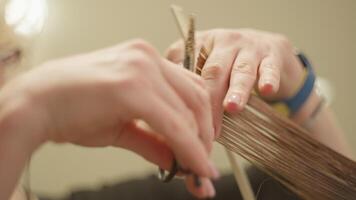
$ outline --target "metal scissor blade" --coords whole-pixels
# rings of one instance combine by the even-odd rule
[[[195,28],[194,17],[195,16],[191,15],[189,17],[189,27],[187,35],[187,39],[185,41],[185,49],[184,66],[185,68],[193,72],[195,67]]]
[[[181,7],[174,5],[171,6],[172,12],[175,18],[180,31],[181,31],[182,36],[184,41],[185,47],[184,63],[183,64],[185,68],[191,71],[194,71],[195,65],[195,26],[194,15],[190,15],[188,20],[185,14],[184,16],[183,10]]]

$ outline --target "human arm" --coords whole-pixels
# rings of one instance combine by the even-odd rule
[[[224,110],[230,112],[238,112],[242,110],[246,104],[251,93],[254,89],[264,99],[270,101],[278,101],[290,98],[297,92],[303,81],[304,77],[303,66],[295,54],[295,50],[287,38],[282,35],[268,32],[249,29],[215,29],[197,33],[196,39],[198,51],[202,46],[213,47],[209,56],[202,70],[202,76],[209,88],[213,107],[214,119],[215,135],[218,136],[220,132],[222,115]],[[344,133],[340,129],[329,108],[323,106],[309,128],[312,136],[333,149],[345,155],[350,155]],[[316,108],[321,100],[314,90],[312,94],[298,111],[291,116],[292,120],[301,125],[310,120],[311,114]],[[183,43],[179,41],[170,46],[167,52],[167,58],[176,63],[181,63],[183,56]]]
[[[160,56],[155,49],[141,39],[124,43],[111,48],[73,57],[49,62],[22,75],[13,79],[2,88],[0,95],[0,199],[8,199],[18,180],[23,168],[33,152],[45,142],[70,143],[85,146],[113,146],[127,149],[133,151],[154,163],[165,169],[169,169],[174,155],[184,169],[188,169],[202,177],[211,178],[218,176],[216,169],[208,158],[213,139],[212,116],[210,107],[209,96],[200,78],[177,67]],[[205,180],[197,196],[205,197],[212,193],[211,182]],[[151,128],[151,130],[144,129],[137,125],[138,119],[145,121]]]

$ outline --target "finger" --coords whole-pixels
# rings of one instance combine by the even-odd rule
[[[250,94],[254,86],[257,74],[257,69],[260,62],[260,55],[256,51],[245,49],[243,49],[239,52],[231,70],[229,90],[228,91],[224,101],[224,105],[225,109],[229,112],[234,112],[241,111],[246,104],[248,100]]]
[[[187,176],[185,181],[188,191],[198,198],[211,198],[215,197],[216,193],[215,189],[210,179],[206,178],[199,178],[199,180],[201,184],[200,186],[197,186],[195,182],[197,181],[195,179],[194,181],[194,176]]]
[[[182,73],[186,76],[190,78],[192,80],[197,84],[203,88],[203,89],[207,89],[207,88],[204,82],[200,76],[200,75],[190,72],[192,71],[186,70],[182,70]],[[171,62],[173,64],[177,64],[176,63],[169,61],[171,60],[166,60],[167,62]],[[171,64],[167,64],[170,65],[171,65]],[[179,63],[178,64],[179,66]]]
[[[169,47],[166,51],[165,53],[165,57],[170,61],[177,64],[180,63],[182,63],[184,59],[184,43],[182,39],[175,42],[171,45]]]
[[[281,74],[280,67],[281,67],[281,63],[279,59],[278,59],[274,56],[266,56],[261,62],[259,69],[259,76],[258,87],[259,91],[262,96],[268,96],[272,94],[274,94],[279,90]]]
[[[125,94],[125,107],[134,113],[133,117],[142,119],[146,122],[158,133],[162,134],[167,144],[172,150],[177,159],[182,166],[201,176],[210,177],[217,177],[217,170],[209,160],[208,155],[203,145],[197,135],[197,131],[192,126],[192,122],[189,121],[174,109],[154,91],[144,91],[140,93],[141,97],[137,97],[138,94],[135,90],[134,94]],[[122,108],[122,104],[118,105]]]
[[[201,77],[202,76],[200,76],[197,74],[190,72],[192,71],[186,70],[182,70],[183,74],[188,77],[192,80],[197,84],[203,88],[201,89],[205,89],[205,90],[207,89],[206,85]]]
[[[172,64],[167,62],[163,61],[167,67],[165,67],[162,69],[166,79],[185,103],[189,109],[193,111],[195,118],[196,123],[197,121],[199,132],[199,136],[204,144],[208,152],[211,151],[214,138],[213,118],[211,108],[210,102],[210,98],[207,90],[206,90],[201,86],[203,85],[202,80],[197,79],[194,81],[183,72],[188,71],[182,68],[178,68],[174,66],[169,66]],[[200,84],[196,84],[196,82],[201,82]],[[189,73],[193,74],[192,72]],[[166,95],[165,93],[162,94]],[[175,107],[175,105],[172,106]]]
[[[154,132],[138,127],[134,122],[130,122],[122,129],[117,138],[114,142],[113,146],[121,147],[134,152],[141,156],[147,160],[157,165],[166,170],[170,169],[172,162],[174,156],[172,152],[165,142],[160,139]]]
[[[225,46],[215,46],[212,51],[205,64],[202,70],[201,76],[204,79],[209,91],[211,99],[214,119],[215,138],[219,135],[220,131],[223,112],[223,100],[225,96],[228,86],[226,83],[228,83],[229,76],[229,72],[232,64],[236,56],[237,50],[232,48],[225,48]]]

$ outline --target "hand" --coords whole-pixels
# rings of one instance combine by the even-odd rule
[[[164,59],[148,44],[142,41],[131,41],[112,48],[70,58],[49,62],[15,79],[3,88],[0,102],[7,102],[8,107],[14,107],[14,113],[19,113],[28,117],[20,117],[26,121],[26,130],[41,130],[40,134],[36,133],[37,141],[67,142],[85,146],[113,146],[125,148],[133,151],[164,168],[169,170],[174,154],[182,167],[190,170],[199,176],[211,178],[217,176],[217,171],[208,158],[214,137],[211,108],[208,91],[204,88],[203,81],[197,76]],[[206,197],[211,190],[211,182],[204,178],[203,185],[196,193],[199,197]],[[145,121],[153,129],[149,130],[142,128],[136,123],[138,119]],[[14,115],[15,122],[19,117]]]
[[[221,128],[221,121],[224,108],[229,112],[238,112],[242,110],[246,104],[252,91],[256,87],[256,91],[264,98],[270,100],[281,100],[292,96],[301,84],[303,73],[303,67],[295,55],[293,47],[287,39],[282,35],[249,29],[233,30],[216,29],[197,33],[196,39],[197,43],[197,51],[203,46],[212,46],[212,50],[202,70],[202,77],[205,81],[209,89],[213,107],[214,125],[216,137],[219,133]],[[183,59],[184,50],[182,41],[178,41],[170,46],[167,51],[167,58],[176,63],[181,63]]]

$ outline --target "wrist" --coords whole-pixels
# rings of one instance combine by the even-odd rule
[[[301,82],[296,90],[292,90],[292,91],[296,91],[290,97],[282,99],[282,100],[275,103],[274,102],[274,107],[277,108],[282,108],[282,113],[297,121],[302,118],[299,113],[296,117],[296,113],[298,113],[310,98],[313,93],[315,84],[315,80],[316,78],[314,72],[310,63],[303,53],[298,53],[297,57],[304,68],[303,70],[304,72],[304,76],[298,80],[297,81],[292,79],[289,81],[294,82]],[[303,73],[298,73],[299,75]]]
[[[6,93],[6,88],[3,89],[0,94],[0,178],[0,199],[9,199],[10,196],[14,189],[26,163],[30,158],[35,149],[39,147],[41,143],[39,138],[37,132],[31,122],[31,112],[26,108],[24,100],[18,95],[14,95],[18,98],[11,98]]]
[[[0,141],[15,145],[28,152],[31,153],[37,149],[40,145],[46,141],[45,135],[45,131],[41,125],[43,122],[40,109],[35,105],[34,101],[25,95],[21,95],[22,93],[16,90],[13,90],[5,86],[2,90],[0,94]]]
[[[316,108],[319,104],[321,100],[321,99],[317,93],[316,90],[315,85],[309,97],[300,108],[291,118],[294,121],[299,124],[302,124],[308,120]]]

